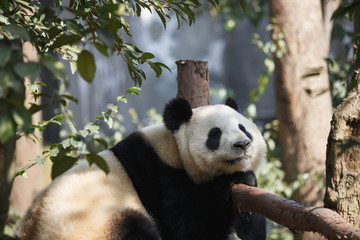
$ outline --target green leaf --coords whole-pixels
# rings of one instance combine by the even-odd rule
[[[167,69],[170,73],[172,72],[168,66],[160,62],[156,62],[156,64],[162,67]]]
[[[198,5],[190,1],[186,1],[183,3],[189,6],[197,8],[198,6]]]
[[[102,28],[101,29],[97,29],[96,32],[103,43],[107,46],[112,49],[115,47],[115,38],[113,34],[110,30]]]
[[[215,7],[219,4],[218,0],[207,0]]]
[[[141,94],[137,91],[141,91],[141,88],[136,87],[132,87],[128,89],[127,88],[127,93],[133,94],[134,95],[141,96]]]
[[[142,65],[146,60],[151,59],[155,57],[154,54],[153,54],[149,52],[147,52],[143,53],[143,54],[140,58]]]
[[[108,50],[109,49],[105,46],[99,43],[95,42],[93,44],[100,53],[107,57],[109,57]]]
[[[156,74],[156,77],[159,77],[162,73],[162,69],[157,63],[151,62],[149,61],[148,63],[152,69],[153,69]]]
[[[166,18],[165,20],[166,15],[165,13],[155,8],[155,10],[159,17],[162,22],[163,25],[166,30]]]
[[[43,104],[39,105],[35,104],[32,104],[28,111],[29,111],[29,112],[31,115],[39,111],[40,111],[46,107],[47,107],[47,104]]]
[[[66,81],[67,79],[67,75],[65,69],[65,67],[62,62],[59,61],[53,58],[44,58],[46,59],[42,59],[40,63],[41,64],[47,68],[56,78],[62,81]]]
[[[95,61],[94,57],[92,53],[86,50],[82,50],[82,52],[78,55],[77,64],[78,69],[80,74],[87,82],[91,83],[95,75],[96,69]]]
[[[241,6],[244,12],[245,10],[246,12],[247,6],[247,0],[237,0],[239,1]]]
[[[75,44],[79,42],[81,38],[79,36],[75,35],[66,35],[64,34],[57,38],[53,44],[52,43],[52,48],[57,48],[61,47],[65,45],[71,45]]]
[[[104,118],[104,120],[107,124],[110,130],[113,126],[113,118],[108,115],[105,115]]]
[[[1,40],[0,41],[0,53],[1,51],[0,58],[0,67],[4,67],[6,63],[10,60],[11,54],[11,44],[8,40],[4,39],[3,39]]]
[[[352,2],[342,6],[339,6],[338,9],[335,10],[331,17],[331,20],[335,20],[334,19],[343,17],[348,13],[353,13],[355,11],[359,11],[358,7],[360,6],[360,2],[358,1],[354,1]]]
[[[94,163],[102,170],[107,174],[109,173],[109,169],[107,164],[103,158],[98,155],[94,153],[90,153],[90,154],[85,155],[85,157],[89,163],[90,165]]]
[[[61,94],[60,96],[65,99],[70,100],[68,101],[72,101],[77,104],[78,103],[78,99],[71,95],[65,94]]]
[[[0,143],[5,143],[9,140],[14,136],[15,136],[16,128],[15,122],[14,121],[11,115],[8,113],[1,112],[0,117]]]
[[[137,17],[140,17],[141,13],[141,8],[139,4],[137,2],[136,4],[136,13]]]
[[[58,157],[51,157],[52,162],[53,162],[51,175],[52,179],[56,179],[55,178],[71,168],[77,161],[79,159],[68,156],[62,156]]]
[[[117,98],[117,102],[122,102],[127,103],[127,97],[125,96],[118,96]]]
[[[7,68],[3,69],[0,69],[0,98],[5,98],[9,90],[12,90],[18,93],[21,93],[23,89],[23,79],[20,79]]]
[[[55,37],[63,31],[60,27],[52,27],[47,31],[49,39],[53,39]]]
[[[89,133],[87,134],[98,133],[99,127],[97,124],[93,123],[92,124],[88,124],[85,128],[85,130]]]
[[[34,62],[28,62],[24,63],[17,63],[14,67],[15,72],[22,78],[29,77],[30,81],[34,81],[35,80],[39,77],[39,73],[40,67],[38,63]]]
[[[4,30],[5,31],[11,36],[14,38],[19,38],[24,40],[25,41],[30,41],[30,36],[27,30],[23,27],[19,25],[15,24],[9,24],[11,25],[2,26],[0,29]]]
[[[45,165],[44,164],[47,160],[47,158],[42,156],[37,156],[33,161],[37,164],[41,166]]]
[[[21,108],[17,108],[17,107],[12,109],[12,116],[14,120],[18,127],[22,128],[23,127],[30,127],[31,123],[31,117],[28,111],[28,110],[25,109],[25,107]]]

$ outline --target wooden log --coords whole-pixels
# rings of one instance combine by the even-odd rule
[[[178,86],[178,90],[177,97],[181,97],[187,99],[190,103],[192,108],[208,105],[210,104],[209,78],[208,62],[204,61],[182,60],[176,61],[178,71],[177,78]]]
[[[256,212],[261,214],[267,218],[284,226],[288,227],[292,230],[307,231],[317,232],[331,240],[340,239],[345,239],[360,240],[360,230],[346,221],[337,213],[329,209],[321,207],[307,206],[294,201],[285,199],[275,194],[263,189],[252,187],[242,184],[237,184],[232,187],[234,206],[240,210],[238,211]]]

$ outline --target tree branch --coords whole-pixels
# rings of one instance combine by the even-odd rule
[[[284,226],[288,227],[293,230],[318,232],[329,239],[360,239],[360,229],[358,229],[347,222],[339,215],[335,212],[327,208],[319,207],[307,206],[294,201],[285,199],[271,192],[258,188],[252,187],[242,184],[236,184],[233,188],[233,200],[236,207],[241,211],[256,212],[261,214],[267,218]]]

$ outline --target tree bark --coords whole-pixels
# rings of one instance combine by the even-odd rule
[[[331,124],[331,130],[328,139],[326,167],[326,194],[324,200],[325,206],[334,210],[355,226],[360,227],[360,136],[360,68],[358,64],[358,68],[354,70],[353,78],[350,84],[351,89],[343,101],[335,110]],[[354,43],[354,63],[359,63],[360,59],[360,40]],[[355,36],[360,33],[360,13],[354,16]]]
[[[329,239],[345,239],[360,240],[360,230],[347,222],[337,213],[329,209],[320,207],[306,206],[297,202],[285,199],[275,194],[259,188],[252,187],[242,184],[236,184],[233,188],[233,198],[234,204],[240,211],[255,212],[259,213],[275,222],[288,227],[292,230],[317,232]]]
[[[28,170],[27,169],[27,174],[28,178],[19,177],[15,178],[10,196],[10,207],[15,210],[21,213],[25,213],[26,210],[30,205],[32,201],[35,196],[44,186],[44,181],[42,171],[42,167],[39,165],[35,165]],[[29,138],[23,137],[16,141],[16,148],[14,161],[15,163],[15,167],[19,168],[23,167],[30,162],[29,161],[34,159],[42,154],[43,147],[41,142],[35,142]],[[38,57],[36,51],[30,43],[27,42],[23,44],[23,51],[26,58],[24,62],[29,61],[38,61]],[[30,102],[34,102],[33,96],[29,93],[25,93],[25,107],[30,108]],[[41,119],[41,111],[40,111],[32,115],[32,120],[33,124],[37,124]],[[37,136],[41,137],[41,133],[37,130],[34,132]],[[25,78],[25,85],[30,83],[29,79]]]
[[[277,25],[273,32],[280,31],[284,34],[287,50],[281,58],[275,58],[275,81],[277,116],[279,123],[279,129],[278,138],[281,150],[281,159],[286,181],[293,182],[300,174],[309,173],[309,178],[304,186],[295,192],[292,198],[307,205],[322,205],[323,188],[318,182],[325,169],[325,159],[326,141],[330,128],[330,122],[332,110],[328,76],[324,59],[326,58],[328,46],[324,44],[325,40],[321,2],[312,0],[299,1],[295,0],[270,0],[270,17],[276,19]],[[306,233],[301,236],[295,235],[296,239],[315,239],[319,238]]]
[[[177,79],[178,85],[178,90],[177,97],[181,97],[187,99],[190,103],[192,108],[194,108],[210,104],[209,78],[208,62],[204,61],[180,60],[176,61],[178,69]]]

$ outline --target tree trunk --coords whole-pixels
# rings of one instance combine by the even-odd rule
[[[187,99],[190,103],[192,108],[201,107],[199,106],[209,105],[210,101],[209,78],[208,63],[205,61],[177,60],[176,62],[178,69],[177,79],[178,83],[178,90],[177,97],[181,97]]]
[[[27,172],[29,179],[18,178],[14,181],[16,169],[22,167],[28,163],[28,161],[34,159],[36,156],[41,155],[42,149],[42,144],[38,142],[34,143],[31,139],[24,137],[16,141],[15,137],[4,144],[0,144],[0,240],[4,232],[3,232],[8,216],[9,204],[14,209],[20,212],[24,212],[27,209],[36,193],[45,185],[42,176],[42,172],[40,166],[35,166]],[[25,56],[24,61],[36,61],[37,55],[31,44],[27,42],[23,46],[23,51]],[[24,99],[25,103],[25,107],[30,107],[29,102],[33,102],[30,93],[25,93],[24,87],[22,93],[17,96],[20,99]],[[32,116],[32,121],[36,123],[41,120],[41,114],[40,112]],[[29,79],[25,78],[25,83],[29,83]],[[37,131],[37,137],[42,135]],[[23,43],[19,42],[19,46]]]
[[[354,76],[350,84],[350,89],[348,94],[339,106],[335,110],[331,124],[331,131],[328,140],[326,166],[326,194],[324,200],[325,206],[336,211],[349,222],[355,226],[360,227],[360,136],[360,69],[359,65],[360,59],[360,41],[358,40],[354,45],[354,64],[358,68],[354,70]],[[354,35],[360,34],[360,13],[357,12],[355,18],[355,28]]]
[[[24,213],[31,203],[36,194],[44,187],[44,181],[42,171],[42,167],[39,165],[35,165],[27,171],[27,179],[20,177],[15,178],[10,196],[10,200],[11,208],[21,213]],[[25,166],[29,161],[34,159],[42,154],[42,143],[38,142],[35,142],[29,138],[23,137],[16,141],[15,164],[16,168],[20,168]],[[32,45],[27,41],[23,46],[23,52],[26,57],[25,62],[29,60],[32,61],[38,61],[38,57],[36,52]],[[33,96],[28,93],[27,92],[25,100],[25,107],[30,108],[30,102],[34,102]],[[41,119],[41,111],[40,111],[32,115],[32,120],[33,124],[37,124]],[[35,134],[41,138],[41,133],[36,129]],[[29,84],[29,80],[25,78],[25,84]]]
[[[326,141],[330,128],[330,122],[332,110],[328,77],[325,60],[328,47],[324,43],[325,41],[321,2],[312,0],[299,1],[295,0],[270,0],[270,7],[271,17],[275,19],[278,26],[273,31],[279,30],[284,34],[287,50],[281,58],[275,58],[275,80],[277,117],[279,121],[279,142],[281,150],[281,159],[285,174],[286,181],[293,182],[301,174],[309,173],[309,178],[304,186],[294,193],[292,198],[307,205],[322,205],[323,188],[319,182],[319,176],[322,177],[325,170],[325,159]],[[304,233],[303,236],[296,235],[296,239],[319,239],[310,233]]]

